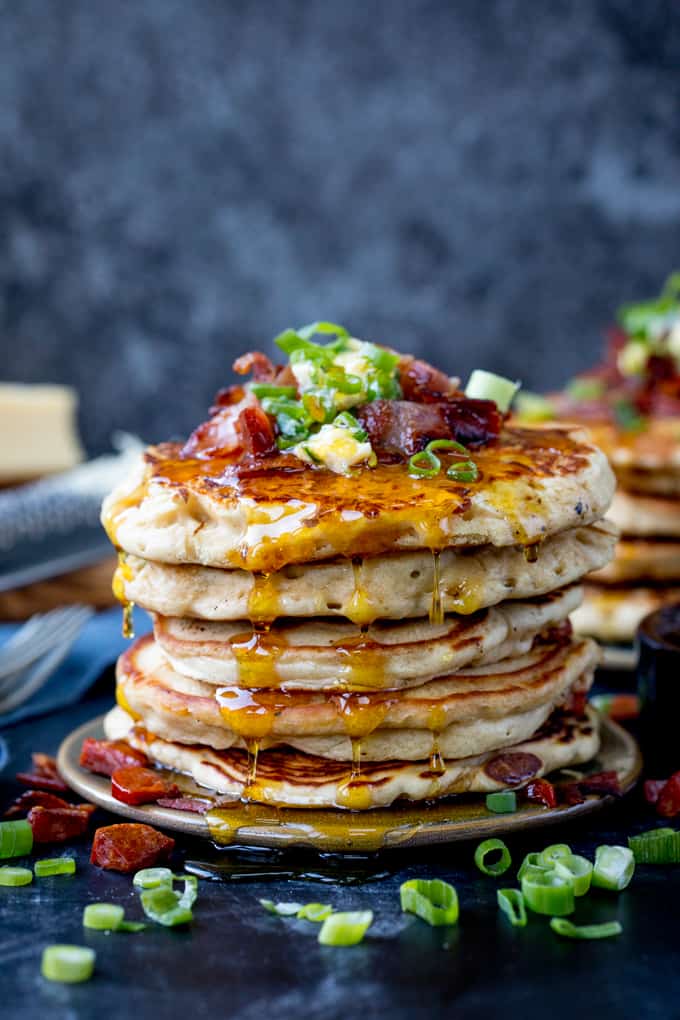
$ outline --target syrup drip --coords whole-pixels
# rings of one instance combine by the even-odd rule
[[[441,625],[444,620],[444,614],[441,596],[441,553],[437,550],[432,550],[433,568],[433,581],[432,596],[429,617],[431,625]]]
[[[122,620],[122,637],[129,639],[134,637],[133,609],[135,605],[126,597],[125,583],[133,580],[133,573],[127,561],[126,554],[121,551],[118,555],[118,568],[114,574],[112,587],[115,598],[121,603],[123,611]]]
[[[255,624],[252,632],[235,635],[230,642],[230,649],[238,664],[239,683],[245,687],[277,687],[281,683],[277,669],[278,663],[287,646],[281,634],[273,634],[267,625]]]
[[[134,603],[127,601],[123,604],[122,623],[122,636],[127,639],[131,639],[135,637],[133,614]]]
[[[279,601],[277,588],[275,580],[271,575],[264,573],[254,573],[253,578],[253,584],[248,599],[248,617],[251,622],[259,625],[259,629],[268,630],[273,622],[279,614]]]
[[[257,774],[257,768],[260,743],[259,739],[246,739],[247,759],[247,768],[246,783],[242,798],[246,800],[250,799],[248,792],[255,783]]]
[[[535,563],[538,559],[538,543],[534,543],[523,547],[523,552],[525,559],[528,563]]]
[[[446,771],[446,765],[439,746],[439,733],[433,733],[433,743],[429,761],[429,772],[434,776],[443,776]]]
[[[371,601],[362,579],[362,572],[363,562],[361,558],[354,558],[352,562],[353,578],[354,583],[352,596],[346,610],[347,617],[354,623],[361,626],[362,630],[376,619],[376,611]]]

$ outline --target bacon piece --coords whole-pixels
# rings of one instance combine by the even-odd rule
[[[243,400],[247,392],[245,388],[239,385],[232,385],[225,388],[221,388],[217,393],[213,399],[213,404],[208,411],[211,417],[216,414],[225,407],[233,406]]]
[[[271,420],[260,406],[247,407],[241,411],[236,422],[236,430],[239,437],[241,446],[246,453],[259,458],[277,450],[274,430]]]
[[[508,786],[515,786],[531,778],[538,772],[542,765],[542,760],[535,755],[527,752],[504,752],[494,757],[485,764],[484,770],[489,777]]]
[[[121,823],[100,828],[95,832],[90,859],[92,864],[105,869],[127,873],[155,865],[160,862],[169,860],[175,844],[174,840],[148,825],[137,823]]]
[[[31,772],[21,772],[16,774],[16,779],[28,787],[50,790],[67,791],[68,787],[58,773],[56,761],[52,756],[39,752],[33,752],[32,757],[33,768]]]
[[[574,782],[563,785],[561,789],[562,798],[566,804],[572,806],[584,803],[585,797],[581,791],[578,782]]]
[[[86,738],[83,743],[79,760],[79,764],[90,771],[102,775],[111,776],[115,770],[124,766],[148,766],[148,758],[144,753],[132,747],[126,742],[122,740],[97,740],[93,738]]]
[[[526,792],[527,797],[530,801],[542,804],[546,807],[551,809],[557,807],[557,797],[555,788],[553,784],[546,780],[540,778],[532,781],[527,787]]]
[[[153,769],[137,766],[123,766],[115,770],[111,777],[111,791],[114,798],[126,804],[135,805],[152,802],[164,797],[174,796],[179,793],[178,786]]]
[[[656,805],[657,812],[661,817],[668,818],[672,818],[680,814],[680,772],[675,772],[667,781],[660,792]]]
[[[5,813],[4,817],[8,818],[26,815],[30,809],[35,806],[40,806],[48,808],[70,808],[74,806],[62,798],[54,794],[37,790],[28,790],[16,798]]]
[[[503,419],[492,401],[455,398],[450,400],[425,404],[401,400],[376,400],[359,408],[355,415],[369,435],[371,444],[379,459],[385,461],[402,460],[424,449],[432,439],[453,439],[465,445],[473,445],[486,442],[499,434]]]
[[[93,805],[82,804],[77,806],[70,805],[66,808],[35,806],[30,809],[27,818],[32,829],[34,842],[41,843],[63,842],[79,837],[86,832],[90,817],[96,809]]]
[[[458,387],[458,380],[452,380],[444,373],[423,360],[403,356],[398,363],[398,374],[404,400],[420,403],[430,403],[438,401],[447,396],[463,396]]]
[[[237,428],[237,422],[242,411],[250,407],[259,407],[259,403],[254,395],[237,387],[243,395],[236,401],[231,399],[230,391],[221,391],[217,398],[218,402],[223,395],[227,403],[218,403],[215,414],[207,421],[197,427],[186,442],[179,455],[181,459],[195,458],[200,459],[209,459],[215,457],[227,456],[242,449],[242,440]]]
[[[156,802],[158,806],[183,811],[201,814],[205,813],[211,805],[207,801],[203,801],[198,798],[186,797],[164,797],[157,800]]]
[[[614,771],[606,771],[587,776],[578,782],[579,788],[583,794],[593,794],[621,796],[621,791],[617,773]]]
[[[232,367],[235,372],[240,375],[246,375],[252,372],[255,381],[260,382],[269,382],[273,381],[277,369],[267,355],[258,351],[246,353],[235,360]]]
[[[645,780],[643,788],[644,796],[647,803],[651,805],[656,805],[660,795],[668,780]]]

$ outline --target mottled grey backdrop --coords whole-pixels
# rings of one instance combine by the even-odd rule
[[[127,426],[150,439],[185,431],[199,417],[240,350],[264,346],[278,329],[319,317],[340,320],[357,333],[432,357],[463,377],[476,364],[519,375],[532,387],[555,385],[593,357],[610,311],[625,298],[654,293],[667,271],[680,262],[680,4],[675,0],[188,0],[0,0],[0,376],[14,380],[69,380],[81,392],[83,433],[91,450],[104,448],[113,427]]]

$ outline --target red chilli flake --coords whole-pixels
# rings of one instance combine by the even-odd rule
[[[538,779],[530,782],[526,789],[526,794],[529,801],[541,804],[550,809],[557,807],[557,795],[554,785],[548,781],[543,779]]]
[[[40,752],[33,752],[32,757],[33,768],[31,772],[16,773],[16,780],[32,788],[51,790],[65,791],[69,789],[58,772],[55,758]]]
[[[132,747],[123,740],[97,740],[93,738],[86,738],[83,743],[79,760],[79,764],[93,773],[110,776],[119,768],[126,766],[148,766],[148,758],[144,753]]]
[[[129,805],[137,805],[153,802],[165,797],[173,797],[179,793],[179,789],[176,784],[165,778],[155,770],[138,766],[125,766],[115,770],[111,777],[111,791],[114,798]]]
[[[84,834],[87,830],[91,814],[96,810],[94,806],[84,804],[76,807],[60,808],[49,808],[37,806],[31,808],[27,817],[33,832],[33,838],[36,843],[45,843],[64,842],[78,837]]]
[[[95,834],[90,859],[92,864],[105,869],[128,873],[169,860],[175,844],[174,840],[148,825],[137,823],[121,823],[98,829]]]

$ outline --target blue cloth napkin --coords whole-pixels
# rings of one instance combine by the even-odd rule
[[[111,665],[129,643],[121,634],[121,608],[114,608],[94,615],[84,627],[66,658],[47,682],[32,698],[9,713],[0,716],[0,729],[23,721],[61,709],[80,700],[106,667]],[[140,635],[152,629],[150,619],[143,611],[134,610],[135,635]],[[12,635],[20,625],[14,624],[0,624],[0,648]]]

